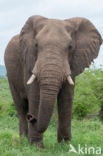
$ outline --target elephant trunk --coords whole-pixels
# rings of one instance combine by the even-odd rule
[[[47,128],[52,115],[55,103],[56,103],[57,95],[59,91],[62,84],[62,78],[63,80],[62,75],[64,74],[60,71],[59,64],[57,67],[55,64],[56,60],[54,58],[54,62],[52,65],[50,61],[46,61],[44,64],[43,62],[40,73],[40,83],[39,81],[40,87],[40,102],[38,116],[38,124],[37,122],[38,127],[38,131],[40,132],[44,132]]]
[[[43,132],[47,129],[49,123],[52,115],[53,113],[55,102],[56,104],[57,93],[53,94],[55,93],[52,93],[52,91],[48,91],[48,88],[46,92],[46,89],[45,91],[41,89],[40,92],[40,103],[38,115],[38,124],[37,122],[38,127],[37,125],[38,132],[42,133]]]

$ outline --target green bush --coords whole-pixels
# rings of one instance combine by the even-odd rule
[[[81,118],[85,117],[90,114],[98,114],[98,113],[103,105],[103,70],[102,68],[96,69],[95,66],[93,66],[89,69],[86,69],[83,73],[76,78],[75,94],[74,99],[73,112],[73,116],[80,119]]]
[[[17,116],[17,113],[13,102],[11,103],[10,104],[10,105],[8,109],[7,110],[8,115],[12,117],[13,116]]]
[[[3,105],[1,103],[0,105],[0,113],[2,110]]]

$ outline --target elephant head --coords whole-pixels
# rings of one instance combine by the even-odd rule
[[[101,36],[93,24],[88,20],[84,18],[73,18],[66,20],[61,20],[49,19],[39,16],[33,16],[28,19],[21,32],[20,37],[20,47],[22,55],[23,60],[30,77],[28,81],[26,77],[27,84],[32,85],[37,78],[40,88],[40,102],[38,115],[37,122],[38,131],[43,132],[47,127],[51,117],[56,99],[60,89],[63,83],[68,82],[68,85],[74,85],[75,76],[83,72],[84,68],[89,66],[93,59],[98,56],[99,49],[102,42]]]

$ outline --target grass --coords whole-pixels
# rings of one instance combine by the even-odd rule
[[[15,109],[13,113],[11,113],[13,110],[12,100],[11,95],[9,89],[8,83],[6,79],[0,79],[0,156],[72,156],[79,155],[74,153],[69,153],[69,148],[70,150],[69,144],[72,144],[77,150],[78,148],[78,143],[79,145],[80,143],[81,147],[85,147],[86,144],[89,147],[101,147],[102,151],[102,152],[101,156],[103,155],[103,124],[98,118],[90,119],[77,120],[75,119],[72,120],[72,139],[69,143],[65,143],[63,142],[60,144],[57,143],[57,116],[54,115],[50,124],[48,128],[44,134],[44,139],[45,149],[43,150],[39,149],[34,145],[31,146],[28,141],[25,137],[19,138],[18,121],[18,120],[15,114]],[[92,154],[88,154],[84,154],[84,155],[88,155],[92,156]],[[93,155],[97,155],[95,154],[93,154]],[[81,155],[83,154],[78,154]]]

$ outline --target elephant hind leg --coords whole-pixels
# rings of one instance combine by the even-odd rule
[[[13,84],[9,83],[10,85],[10,87],[12,95],[14,102],[14,104],[16,108],[19,121],[19,132],[20,136],[23,135],[27,137],[28,135],[28,123],[26,118],[28,111],[28,100],[21,98],[19,94]]]

